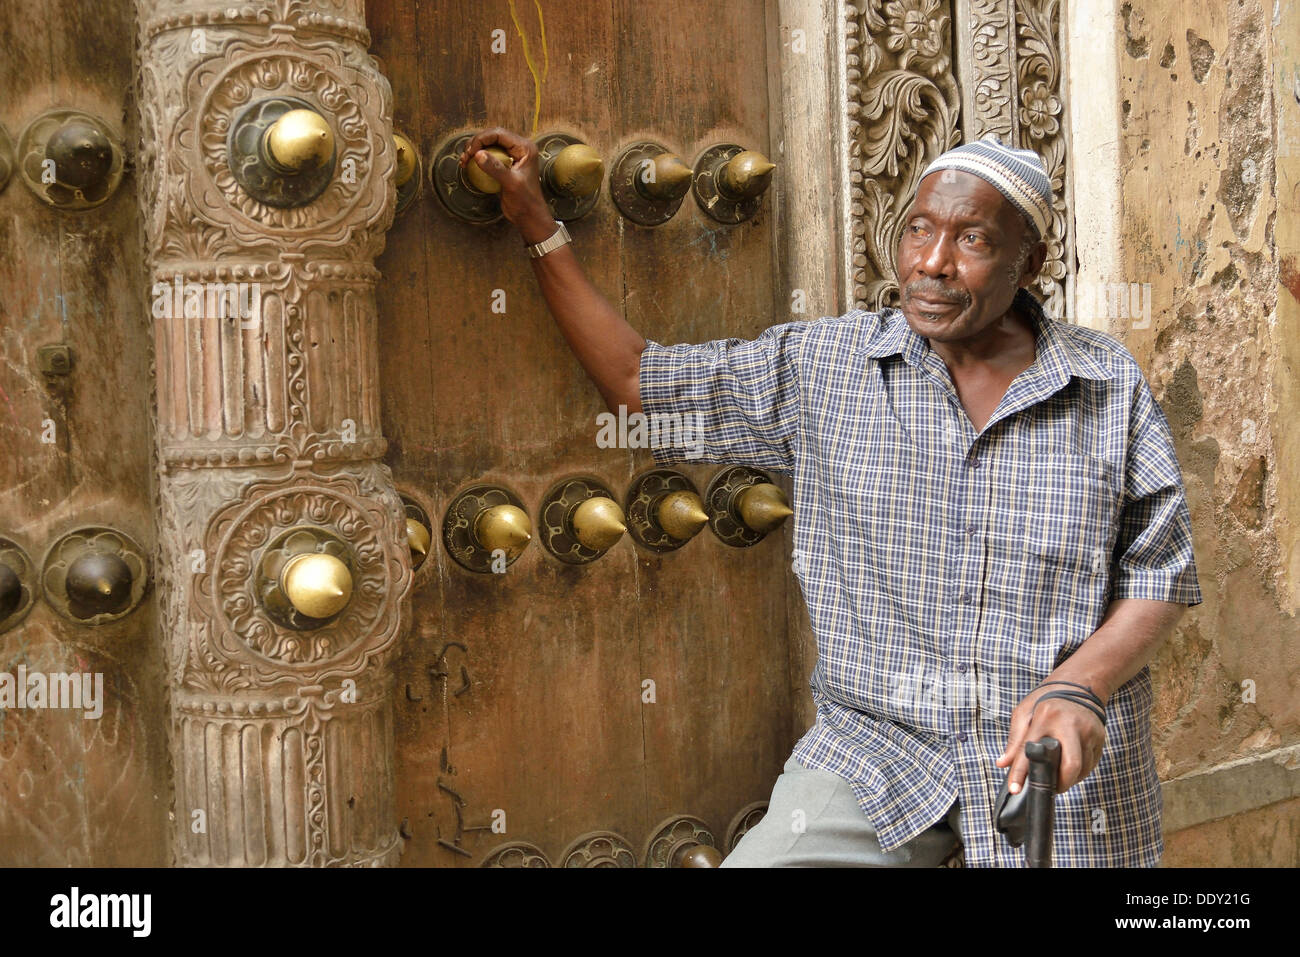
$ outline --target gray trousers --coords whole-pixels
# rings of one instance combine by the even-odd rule
[[[944,819],[894,851],[884,853],[848,782],[831,772],[808,769],[790,757],[775,784],[765,817],[747,832],[720,867],[937,867],[962,841],[959,805],[955,801]]]

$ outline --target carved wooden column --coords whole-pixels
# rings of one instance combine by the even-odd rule
[[[864,309],[895,303],[898,290],[893,260],[903,216],[925,167],[947,148],[995,133],[1003,142],[1037,151],[1043,158],[1056,193],[1046,261],[1035,288],[1050,312],[1061,316],[1073,248],[1067,212],[1071,201],[1062,84],[1062,0],[839,0],[843,26],[843,97],[848,119],[849,244],[845,251],[850,302]]]
[[[138,170],[154,305],[160,555],[158,583],[169,655],[176,862],[183,865],[378,865],[395,863],[401,847],[394,815],[390,657],[407,623],[402,605],[412,579],[403,510],[381,456],[374,257],[382,250],[394,208],[391,90],[367,50],[363,0],[138,0],[143,145]],[[329,122],[337,164],[322,193],[302,206],[271,206],[251,196],[232,174],[227,138],[247,108],[275,96],[302,100]],[[334,537],[352,570],[353,594],[343,611],[318,628],[288,628],[266,611],[264,561],[295,527]],[[223,317],[213,306],[223,290],[238,291],[243,312]]]

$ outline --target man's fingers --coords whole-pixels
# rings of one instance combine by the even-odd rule
[[[1013,794],[1022,790],[1028,777],[1030,762],[1024,754],[1024,743],[1048,736],[1056,738],[1061,747],[1057,781],[1057,793],[1063,793],[1092,771],[1099,763],[1105,740],[1103,731],[1098,740],[1091,730],[1082,730],[1080,716],[1064,710],[1054,701],[1044,702],[1040,713],[1036,713],[1035,700],[1028,709],[1023,702],[1013,714],[1007,747],[995,762],[998,767],[1010,766],[1007,774],[1008,788]]]
[[[460,158],[460,165],[464,166],[480,150],[488,146],[495,145],[505,150],[517,161],[523,157],[527,149],[527,140],[501,127],[493,127],[475,134],[467,144]]]
[[[1013,713],[1008,741],[1004,750],[995,763],[999,767],[1006,766],[1021,752],[1029,723],[1026,711],[1018,709]]]
[[[1023,722],[1013,722],[1013,727],[1006,750],[996,762],[997,766],[1009,766],[1007,779],[1011,793],[1016,793],[1027,772],[1027,760],[1024,755],[1023,745],[1026,738],[1027,724]]]
[[[1082,764],[1081,744],[1076,736],[1063,736],[1059,739],[1060,743],[1060,760],[1056,785],[1057,793],[1063,793],[1079,780]]]
[[[1010,792],[1014,794],[1021,790],[1028,775],[1029,761],[1024,752],[1024,746],[1027,741],[1034,740],[1042,735],[1034,730],[1034,710],[1033,706],[1027,711],[1022,711],[1013,719],[1011,739],[1009,743],[1007,757],[1010,762],[1007,781]]]
[[[1019,793],[1023,786],[1028,774],[1029,762],[1021,749],[1015,758],[1008,773],[1008,790],[1013,794]]]
[[[502,180],[509,168],[495,156],[485,150],[480,150],[474,154],[475,162],[495,179]]]
[[[502,136],[509,137],[509,132],[500,127],[493,127],[481,131],[474,135],[466,146],[465,153],[471,155],[486,146],[499,144],[505,146],[501,141]]]
[[[1021,735],[1018,729],[1013,727],[1004,750],[995,763],[999,767],[1006,767],[1011,763],[1015,756],[1021,745]]]

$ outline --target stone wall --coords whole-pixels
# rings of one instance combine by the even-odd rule
[[[1077,320],[1108,330],[1125,342],[1143,368],[1173,430],[1192,513],[1198,570],[1205,602],[1186,614],[1152,666],[1159,697],[1153,717],[1160,775],[1166,783],[1166,865],[1295,865],[1300,856],[1300,706],[1296,611],[1300,601],[1300,495],[1295,479],[1300,452],[1300,401],[1295,378],[1300,349],[1296,248],[1300,130],[1300,7],[1287,0],[1127,0],[1118,4],[1114,36],[1117,85],[1111,99],[1094,95],[1085,50],[1074,49],[1073,112],[1118,109],[1116,191],[1119,200],[1117,249],[1089,249],[1080,241],[1081,276],[1127,285],[1129,309],[1098,306],[1097,288],[1081,280],[1076,300]],[[1080,219],[1108,219],[1106,190],[1092,197],[1076,188]],[[1082,163],[1088,143],[1075,142],[1076,158]]]

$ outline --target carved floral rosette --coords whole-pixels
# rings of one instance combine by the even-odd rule
[[[279,33],[268,43],[237,41],[227,45],[225,60],[203,62],[189,75],[186,97],[195,112],[192,128],[186,115],[180,120],[179,146],[190,152],[188,198],[179,214],[197,215],[209,222],[222,234],[208,242],[257,245],[271,240],[284,251],[295,252],[314,246],[353,245],[352,233],[371,224],[395,203],[395,188],[371,189],[372,166],[390,170],[395,163],[395,149],[390,139],[375,138],[384,104],[361,101],[334,42],[324,40],[306,47]],[[233,121],[246,106],[258,100],[283,94],[313,102],[335,131],[337,172],[323,194],[305,206],[278,208],[261,203],[238,186],[227,160],[226,143]],[[358,254],[370,259],[383,249],[383,230],[377,234],[378,249],[368,249],[364,240],[356,244]],[[186,249],[165,250],[181,257]]]
[[[192,590],[199,623],[207,627],[195,632],[182,682],[187,689],[212,691],[273,686],[287,681],[297,685],[315,685],[359,676],[388,653],[398,636],[401,622],[400,598],[408,591],[412,577],[403,512],[398,494],[376,479],[388,469],[375,462],[360,475],[343,473],[328,476],[302,470],[287,481],[275,479],[250,483],[239,501],[229,503],[208,522],[204,547],[206,570],[193,576]],[[257,571],[264,548],[278,533],[303,525],[323,526],[347,541],[355,561],[352,599],[337,618],[308,632],[283,627],[269,617],[257,598]]]
[[[153,19],[141,38],[151,56],[143,57],[141,105],[145,142],[141,157],[141,193],[150,251],[155,266],[197,264],[257,250],[262,258],[274,260],[282,253],[309,253],[312,258],[369,262],[382,251],[395,209],[395,146],[381,131],[391,128],[391,87],[364,50],[329,35],[314,37],[301,27],[307,7],[326,5],[276,2],[232,8],[197,9]],[[273,96],[293,96],[310,102],[334,129],[338,168],[326,191],[305,207],[267,207],[244,192],[235,181],[226,156],[226,136],[239,113],[251,103]],[[172,68],[184,74],[183,86],[178,88]],[[260,25],[256,30],[242,25],[251,19]],[[343,23],[345,16],[320,14]],[[360,8],[360,1],[339,6]],[[352,10],[364,22],[363,10]],[[170,30],[159,25],[176,22]]]

